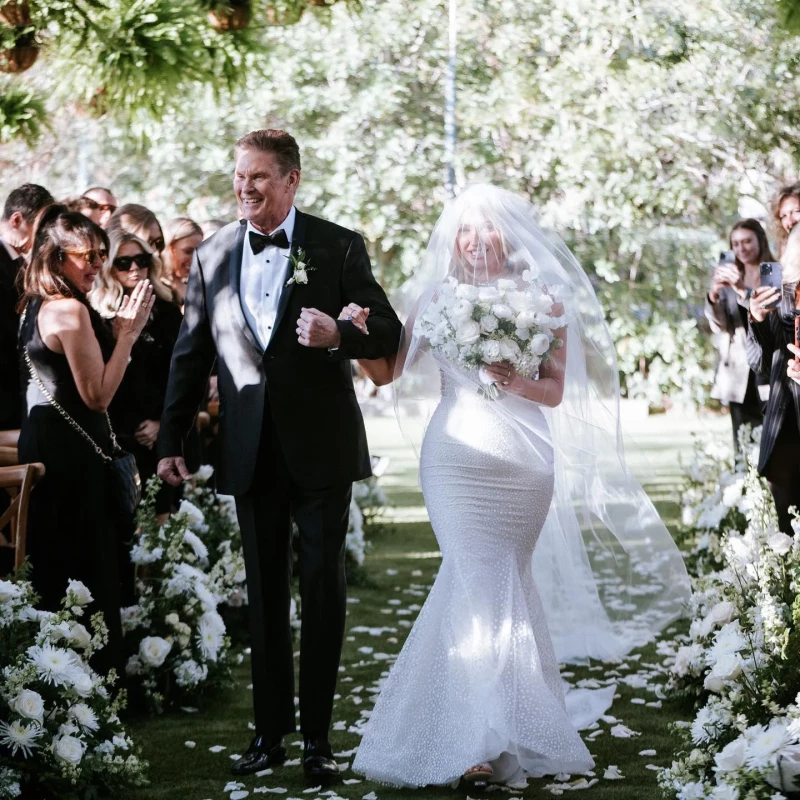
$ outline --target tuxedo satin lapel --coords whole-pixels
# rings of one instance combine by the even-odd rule
[[[290,254],[296,257],[298,249],[305,248],[306,236],[306,227],[307,221],[305,215],[296,210],[295,223],[292,238]],[[274,332],[270,343],[275,340],[275,336],[283,320],[289,305],[290,300],[296,284],[292,283],[284,286],[279,301],[274,328]],[[290,258],[286,263],[284,284],[292,277],[293,272]]]
[[[238,324],[243,330],[248,341],[261,353],[262,349],[255,334],[248,323],[242,307],[240,292],[243,250],[247,228],[247,224],[241,224],[236,234],[235,240],[229,258],[229,285],[231,290],[230,301],[234,318]]]

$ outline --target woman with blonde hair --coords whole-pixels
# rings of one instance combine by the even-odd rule
[[[110,236],[110,252],[88,300],[103,318],[114,319],[126,298],[133,293],[141,282],[149,281],[155,293],[155,303],[141,336],[131,352],[131,361],[110,409],[111,419],[123,447],[134,454],[143,482],[155,474],[157,459],[155,444],[158,435],[172,353],[182,321],[181,311],[172,300],[172,295],[160,279],[161,260],[149,243],[133,233],[117,230]],[[172,488],[165,485],[157,497],[156,510],[164,519],[169,512],[174,495]]]
[[[747,344],[748,360],[753,371],[770,382],[770,392],[765,414],[761,438],[758,470],[767,480],[775,502],[780,530],[793,536],[789,508],[794,505],[800,507],[800,385],[793,381],[788,373],[793,357],[789,347],[795,343],[795,320],[800,311],[800,226],[796,225],[790,232],[783,252],[781,288],[762,286],[754,291],[750,304],[750,322]]]
[[[178,303],[183,307],[193,255],[196,249],[203,240],[204,236],[202,229],[196,222],[187,217],[179,217],[168,221],[165,230],[164,268],[163,280],[165,284],[169,286]]]

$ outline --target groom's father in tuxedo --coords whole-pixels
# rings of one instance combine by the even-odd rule
[[[220,401],[220,462],[217,467],[217,490],[235,496],[243,541],[251,616],[251,644],[256,734],[250,748],[234,765],[235,774],[252,773],[285,760],[282,736],[296,731],[293,646],[290,627],[291,521],[298,526],[302,622],[300,652],[300,723],[305,742],[304,769],[314,779],[339,776],[328,741],[345,621],[345,546],[352,482],[371,475],[365,430],[351,380],[350,359],[387,357],[398,349],[401,325],[372,273],[362,236],[296,209],[292,203],[301,178],[299,149],[293,137],[281,130],[259,130],[237,141],[234,187],[242,219],[221,229],[197,249],[190,273],[183,325],[174,351],[159,441],[159,476],[174,484],[189,477],[182,452],[216,358]],[[350,321],[337,321],[338,312],[351,301],[369,308],[369,336],[363,336]]]

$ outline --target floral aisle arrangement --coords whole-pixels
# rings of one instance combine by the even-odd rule
[[[686,469],[686,479],[681,495],[682,514],[678,542],[684,554],[690,574],[702,575],[722,568],[722,544],[727,533],[731,531],[743,533],[747,525],[747,512],[750,507],[763,501],[763,492],[769,496],[768,488],[756,473],[760,444],[761,428],[752,429],[748,424],[739,430],[740,453],[733,456],[728,445],[717,440],[696,441],[692,460]]]
[[[776,800],[800,789],[800,635],[800,533],[789,536],[777,530],[774,508],[767,489],[748,456],[749,466],[744,476],[741,506],[746,522],[744,531],[725,531],[718,544],[720,568],[696,579],[688,641],[677,650],[668,690],[698,697],[698,711],[693,721],[682,730],[685,747],[671,767],[661,773],[659,781],[668,796],[686,800]],[[800,531],[800,521],[795,521],[795,530]]]
[[[522,273],[520,283],[510,279],[500,279],[493,285],[481,287],[459,283],[452,275],[442,283],[436,295],[415,322],[415,335],[427,338],[433,351],[442,357],[464,368],[478,370],[484,365],[508,361],[524,376],[536,376],[543,361],[564,344],[554,331],[564,327],[567,322],[563,316],[551,316],[555,305],[560,298],[561,286],[544,288],[534,270],[528,269]]]
[[[189,500],[183,501],[177,514],[172,515],[163,528],[158,525],[155,510],[155,498],[159,483],[151,480],[137,518],[139,530],[130,556],[141,572],[137,585],[138,604],[122,610],[123,631],[132,651],[126,669],[129,679],[140,684],[151,710],[158,714],[166,704],[187,696],[197,696],[229,684],[231,662],[230,643],[225,624],[217,609],[229,586],[223,579],[215,580],[209,566],[209,549],[201,537],[206,531],[205,515]]]
[[[68,800],[99,796],[145,784],[146,763],[140,759],[132,741],[121,724],[118,713],[124,706],[124,695],[112,691],[117,678],[113,671],[102,677],[89,666],[89,659],[107,643],[107,631],[101,613],[92,616],[87,626],[80,621],[93,598],[87,588],[79,581],[70,581],[61,612],[47,612],[36,609],[37,598],[29,581],[0,581],[0,666],[3,678],[0,684],[0,799],[24,796]]]
[[[382,518],[388,503],[387,497],[376,475],[353,484],[353,500],[361,513],[363,530],[366,537],[384,527],[385,523]]]

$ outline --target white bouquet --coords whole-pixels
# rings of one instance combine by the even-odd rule
[[[36,609],[36,597],[29,582],[0,580],[0,721],[0,800],[22,795],[33,797],[94,797],[145,784],[146,763],[140,759],[117,714],[124,705],[124,696],[113,696],[116,677],[113,670],[102,676],[89,666],[90,657],[106,644],[108,635],[101,612],[92,616],[87,628],[79,621],[93,596],[80,581],[70,581],[61,612],[47,612]]]
[[[483,287],[460,283],[452,276],[445,280],[414,325],[414,334],[427,339],[433,351],[463,368],[478,370],[484,365],[508,362],[523,376],[537,379],[542,363],[564,344],[554,331],[566,326],[566,316],[553,316],[554,307],[565,290],[560,286],[545,288],[532,270],[524,270],[519,281],[501,278],[494,284]]]

